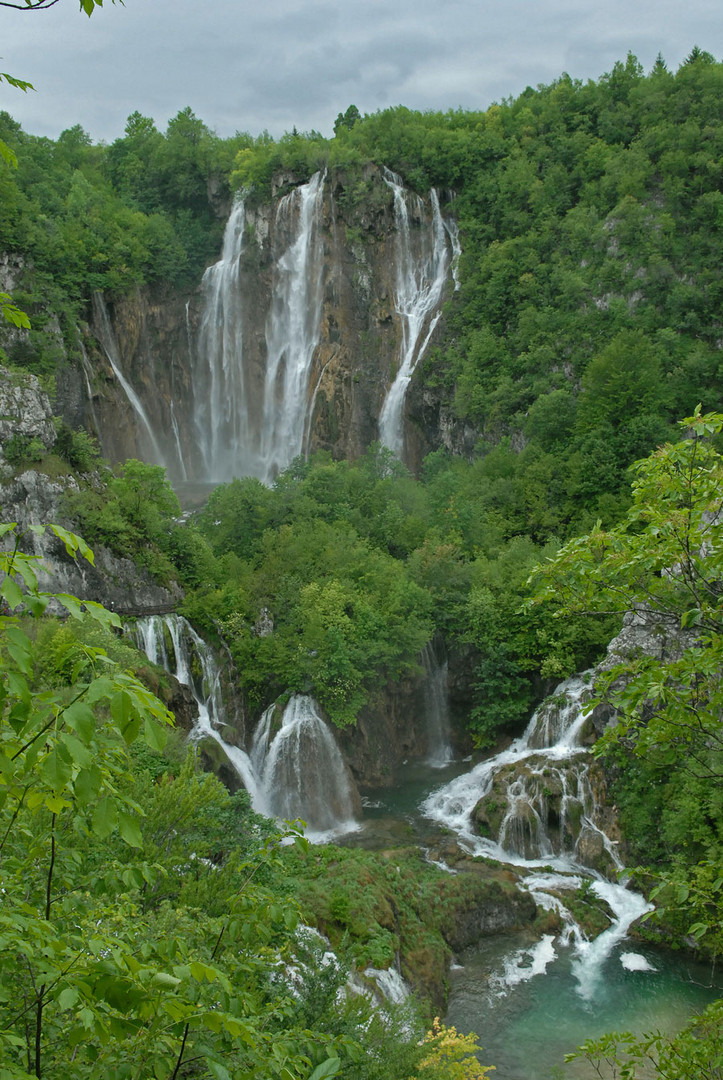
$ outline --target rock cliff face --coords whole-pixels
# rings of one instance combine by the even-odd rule
[[[93,566],[83,558],[73,559],[67,555],[63,544],[49,530],[41,535],[28,531],[28,526],[55,523],[73,531],[74,525],[63,513],[62,500],[65,490],[75,490],[75,481],[68,477],[56,480],[34,470],[28,470],[17,476],[0,482],[0,523],[17,522],[19,532],[24,533],[21,548],[42,560],[42,567],[38,579],[41,590],[69,593],[83,600],[94,600],[119,613],[137,614],[168,610],[178,603],[181,597],[180,591],[162,587],[131,560],[120,558],[101,546],[95,548]]]
[[[407,350],[413,370],[422,354],[444,335],[442,303],[454,288],[453,270],[459,250],[455,227],[432,193],[425,198],[395,189],[389,175],[370,165],[363,174],[319,176],[313,191],[289,177],[279,178],[278,195],[271,203],[232,210],[222,256],[193,294],[181,297],[160,289],[106,302],[97,296],[86,335],[83,380],[89,393],[86,421],[98,429],[104,454],[114,461],[133,456],[167,466],[172,480],[223,480],[246,470],[266,479],[296,453],[325,448],[336,457],[356,457],[379,436],[379,417]],[[405,458],[413,468],[439,438],[440,404],[414,390],[405,401]],[[297,425],[287,451],[279,451],[258,428],[272,423]],[[409,314],[410,302],[425,293],[434,275],[440,289],[436,301]],[[466,435],[446,433],[445,441],[464,444]],[[65,395],[68,409],[78,415],[70,388]],[[295,418],[290,402],[301,405]]]
[[[406,758],[422,758],[428,749],[423,722],[424,712],[424,683],[421,677],[415,681],[409,679],[393,684],[389,684],[375,693],[369,702],[361,711],[354,726],[338,733],[338,742],[360,789],[393,786],[396,770]]]
[[[38,381],[34,376],[17,376],[4,369],[0,369],[0,455],[4,446],[12,439],[18,436],[28,440],[37,439],[47,450],[55,444],[56,436],[49,399],[40,389]],[[0,463],[5,459],[0,457]]]
[[[35,470],[27,470],[16,476],[4,462],[3,451],[14,438],[37,439],[49,450],[54,445],[56,437],[50,401],[33,376],[19,376],[0,368],[0,523],[17,522],[23,550],[41,559],[40,588],[49,591],[70,593],[80,598],[98,601],[118,612],[142,612],[168,609],[178,602],[181,594],[156,584],[149,575],[130,560],[119,558],[103,547],[96,548],[94,566],[82,558],[75,560],[67,555],[63,544],[49,531],[39,534],[30,531],[28,527],[55,523],[72,530],[74,526],[64,513],[62,504],[64,492],[78,488],[73,476],[53,478]]]

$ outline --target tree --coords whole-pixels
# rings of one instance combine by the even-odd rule
[[[44,1059],[54,1035],[52,1008],[68,1008],[70,981],[98,960],[92,946],[82,940],[83,900],[68,905],[66,899],[74,861],[68,837],[86,831],[104,840],[117,830],[127,845],[140,846],[137,808],[118,788],[127,766],[125,751],[141,734],[153,748],[163,746],[163,728],[172,719],[159,701],[133,676],[109,669],[102,649],[84,649],[83,666],[89,665],[89,675],[75,680],[71,690],[38,690],[33,683],[34,644],[19,615],[23,606],[37,618],[52,600],[76,620],[92,619],[106,627],[119,625],[119,619],[96,603],[79,601],[68,594],[42,594],[37,585],[38,559],[22,554],[15,524],[0,525],[0,534],[12,549],[0,553],[1,593],[6,613],[0,616],[0,831],[3,902],[0,912],[0,952],[3,956],[0,995],[4,1015],[0,1041],[5,1076],[43,1075]],[[56,525],[48,526],[63,543],[69,555],[93,561],[92,552],[80,538]],[[13,993],[18,962],[25,973],[24,1004]],[[27,1070],[15,1071],[10,1063],[26,1058]],[[87,1008],[103,1011],[99,1000]],[[33,532],[44,532],[44,526],[31,526]]]
[[[62,1080],[71,1075],[79,1080],[173,1080],[188,1074],[220,1080],[260,1075],[286,1080],[330,1080],[340,1070],[340,1054],[360,1050],[347,1040],[337,1048],[326,1034],[295,1028],[288,988],[274,989],[273,970],[288,957],[299,915],[294,904],[256,887],[253,880],[269,863],[282,837],[270,823],[259,822],[212,777],[198,777],[192,755],[176,776],[145,782],[131,767],[130,748],[144,742],[141,761],[159,757],[171,716],[137,678],[116,668],[102,650],[76,642],[77,661],[64,686],[43,684],[33,623],[54,604],[74,620],[118,628],[118,618],[95,603],[37,590],[38,559],[23,554],[15,524],[6,524],[0,532],[9,549],[0,552],[2,611],[0,621],[0,1080]],[[71,557],[94,558],[82,539],[56,525],[49,525]],[[252,829],[223,864],[216,852],[238,828]],[[184,889],[194,904],[178,902]],[[307,842],[296,834],[297,845],[305,852]]]
[[[4,318],[19,328],[30,329],[30,322],[27,316],[13,301],[9,294],[0,291],[0,312]],[[59,0],[23,0],[23,2],[14,2],[14,0],[0,0],[0,6],[11,8],[22,11],[44,10],[55,5]],[[5,73],[0,73],[0,82],[5,81],[10,85],[25,92],[29,89],[34,89],[31,83]],[[10,165],[17,166],[17,160],[13,151],[4,141],[0,139],[0,158]],[[104,0],[79,0],[81,9],[90,17],[95,9],[102,6]]]
[[[334,134],[337,135],[342,130],[351,130],[356,123],[361,119],[361,115],[356,105],[351,104],[343,114],[339,112],[334,124]]]

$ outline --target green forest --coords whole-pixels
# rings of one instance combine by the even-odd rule
[[[557,80],[481,111],[340,113],[331,140],[314,132],[220,138],[186,107],[160,132],[152,119],[132,112],[121,139],[99,146],[75,126],[54,141],[25,133],[9,114],[0,112],[0,139],[12,154],[0,164],[0,250],[21,267],[0,338],[0,360],[12,373],[36,375],[52,397],[59,363],[58,328],[71,363],[92,295],[190,293],[220,249],[226,212],[237,190],[261,204],[281,173],[303,183],[320,167],[344,178],[344,198],[361,207],[375,196],[365,166],[383,163],[422,195],[437,187],[461,230],[460,285],[444,306],[443,329],[416,373],[477,436],[467,457],[435,448],[415,476],[378,442],[352,462],[321,452],[297,460],[269,487],[243,476],[215,489],[203,507],[186,518],[162,468],[132,460],[111,467],[101,460],[93,434],[59,420],[53,449],[19,434],[3,446],[8,478],[30,468],[68,482],[57,534],[72,556],[87,560],[102,545],[184,592],[178,609],[208,641],[229,649],[247,716],[296,692],[313,694],[331,724],[347,729],[384,688],[421,675],[419,652],[438,634],[464,680],[465,712],[454,719],[460,748],[479,755],[522,731],[533,709],[563,679],[599,661],[628,611],[642,605],[681,628],[681,655],[665,662],[639,656],[596,686],[596,705],[617,710],[619,723],[596,744],[639,884],[660,908],[649,933],[715,960],[723,947],[722,603],[723,66],[697,47],[675,73],[660,58],[647,75],[632,54],[596,81]],[[383,1014],[343,989],[350,969],[415,955],[420,966],[450,952],[430,911],[455,909],[463,890],[407,850],[393,876],[371,854],[311,847],[293,825],[286,835],[206,772],[173,729],[164,677],[115,632],[121,621],[99,606],[60,596],[65,618],[51,617],[21,537],[6,523],[3,578],[0,781],[0,1077],[180,1077],[391,1080],[482,1077],[492,1064],[475,1043],[434,1021],[429,1000]],[[579,1051],[606,1076],[634,1077],[646,1056],[665,1080],[721,1077],[721,1003],[674,1039],[592,1041]],[[323,968],[320,940],[296,933],[300,923],[322,926],[337,950],[336,966]],[[16,334],[15,305],[27,315],[31,328]],[[280,975],[286,964],[298,973],[293,993]],[[262,610],[274,632],[255,631]]]

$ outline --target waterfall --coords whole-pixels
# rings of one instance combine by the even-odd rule
[[[250,755],[240,748],[226,742],[222,734],[228,723],[221,683],[221,671],[211,649],[181,615],[139,617],[131,631],[136,646],[155,664],[162,667],[191,690],[198,708],[198,719],[189,737],[193,742],[209,736],[221,747],[251,797],[253,807],[257,812],[284,820],[301,819],[307,823],[311,839],[322,840],[357,827],[354,815],[356,795],[341,754],[329,728],[319,716],[318,707],[312,697],[294,694],[286,705],[279,730],[274,731],[275,705],[266,710],[257,726]]]
[[[276,216],[276,234],[292,236],[292,241],[275,264],[271,306],[266,327],[267,358],[260,451],[265,470],[264,480],[268,482],[302,451],[309,400],[309,385],[315,351],[319,342],[323,275],[323,252],[318,228],[322,210],[324,176],[318,172],[308,182],[280,200]]]
[[[589,676],[585,675],[562,683],[533,716],[524,734],[504,750],[430,795],[422,806],[425,814],[457,833],[462,846],[471,852],[530,870],[551,866],[555,872],[529,873],[521,883],[541,907],[557,911],[565,926],[560,945],[574,944],[576,955],[574,967],[580,997],[591,998],[603,963],[626,934],[632,922],[652,907],[640,896],[585,866],[586,852],[596,850],[601,864],[612,874],[623,868],[613,845],[595,822],[597,807],[589,777],[590,753],[581,743],[586,723],[584,703],[589,696]],[[550,897],[549,888],[558,891],[579,887],[582,873],[593,878],[591,889],[608,903],[616,918],[612,926],[590,943],[558,897]],[[544,972],[556,956],[553,935],[546,935],[534,947],[521,950],[505,961],[504,969],[496,978],[499,985],[509,986]]]
[[[343,758],[330,730],[321,718],[314,700],[306,695],[293,695],[286,706],[279,731],[272,731],[275,707],[266,710],[255,733],[251,753],[251,762],[260,780],[265,812],[280,819],[301,819],[306,822],[311,834],[319,838],[352,830],[357,826],[354,816],[354,794]]]
[[[422,662],[425,668],[426,678],[424,686],[425,714],[428,742],[427,757],[428,764],[435,768],[441,768],[448,764],[452,758],[447,690],[448,666],[446,655],[440,660],[436,654],[434,643],[430,642],[425,647],[422,653]],[[438,648],[444,649],[440,642]]]
[[[113,371],[138,419],[146,433],[149,442],[154,463],[165,466],[165,460],[147,415],[139,398],[132,386],[122,373],[120,366],[120,352],[102,294],[96,291],[93,295],[93,308],[95,320],[99,333],[99,340]]]
[[[185,483],[188,479],[188,474],[184,458],[179,428],[175,412],[174,398],[175,396],[174,373],[174,363],[172,359],[170,370],[170,417],[179,467],[180,479]],[[187,339],[188,338],[189,320],[189,302],[187,301],[185,308]],[[192,354],[189,346],[189,356],[193,355]]]
[[[429,220],[423,201],[420,197],[405,190],[399,177],[385,168],[382,176],[394,194],[394,213],[396,230],[395,257],[396,274],[395,307],[401,323],[401,342],[396,375],[383,403],[379,423],[380,441],[401,458],[404,450],[403,410],[406,393],[414,371],[424,353],[441,314],[440,303],[451,260],[456,273],[459,245],[456,226],[443,222],[436,190],[430,192],[432,212]]]
[[[251,440],[247,390],[243,362],[243,326],[239,268],[243,245],[245,222],[245,205],[241,198],[234,205],[225,229],[221,259],[206,270],[202,282],[203,312],[199,331],[194,374],[194,420],[203,462],[204,477],[210,480],[228,480],[251,471],[251,463],[246,460]]]
[[[379,969],[372,967],[367,967],[364,971],[365,976],[375,981],[383,1000],[399,1005],[407,1001],[410,995],[409,987],[401,975],[395,968]]]
[[[320,172],[280,200],[275,215],[273,241],[276,252],[272,268],[271,303],[265,326],[266,361],[263,373],[250,372],[244,356],[244,309],[247,302],[241,292],[240,265],[244,245],[245,211],[243,199],[237,202],[227,223],[221,260],[206,271],[202,285],[204,304],[197,345],[194,378],[195,422],[206,480],[226,481],[236,476],[253,475],[268,484],[304,449],[310,402],[310,383],[316,349],[319,342],[323,275],[323,253],[320,232],[325,177]]]
[[[81,355],[81,360],[87,393],[90,412],[94,427],[96,436],[101,440],[101,428],[98,419],[94,403],[93,396],[92,381],[94,377],[94,371],[83,343],[78,335],[78,343]]]
[[[221,688],[221,671],[209,646],[195,631],[184,617],[175,614],[160,616],[147,616],[136,620],[133,636],[137,647],[154,663],[174,675],[178,682],[190,689],[197,704],[198,718],[190,737],[194,742],[208,735],[219,744],[247,790],[256,809],[259,800],[258,787],[248,755],[241,749],[224,741],[221,731],[227,724],[227,716]]]

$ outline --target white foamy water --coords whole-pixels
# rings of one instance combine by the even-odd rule
[[[420,197],[404,188],[401,178],[387,169],[383,169],[384,181],[393,192],[396,234],[395,241],[395,307],[401,328],[401,340],[396,374],[384,400],[379,421],[380,441],[401,458],[404,450],[403,410],[407,390],[413,374],[427,347],[441,315],[441,299],[451,264],[455,274],[459,253],[459,241],[456,226],[445,222],[441,215],[437,193],[433,188],[430,193],[431,216]]]
[[[594,997],[605,961],[625,938],[632,923],[652,908],[643,897],[583,866],[577,846],[582,837],[597,837],[613,868],[621,866],[615,846],[594,821],[596,806],[587,774],[590,754],[581,743],[585,726],[584,702],[588,695],[588,675],[566,680],[533,716],[524,734],[501,752],[429,796],[422,806],[423,812],[456,833],[461,845],[473,854],[490,857],[534,872],[521,879],[520,887],[529,891],[539,908],[556,912],[564,928],[559,936],[544,935],[537,944],[509,955],[489,983],[500,991],[545,973],[557,956],[557,949],[570,946],[574,949],[573,971],[581,998],[588,1000]],[[593,879],[590,889],[607,903],[614,917],[611,926],[591,942],[557,893],[580,887],[584,877]],[[474,808],[494,788],[496,799],[504,794],[507,806],[496,837],[480,837],[472,818]],[[560,809],[551,812],[552,787]],[[555,872],[536,872],[541,866],[552,867]],[[579,822],[577,835],[572,823]]]
[[[622,967],[627,971],[650,972],[655,972],[657,969],[645,957],[640,954],[631,952],[622,952],[619,957]]]

